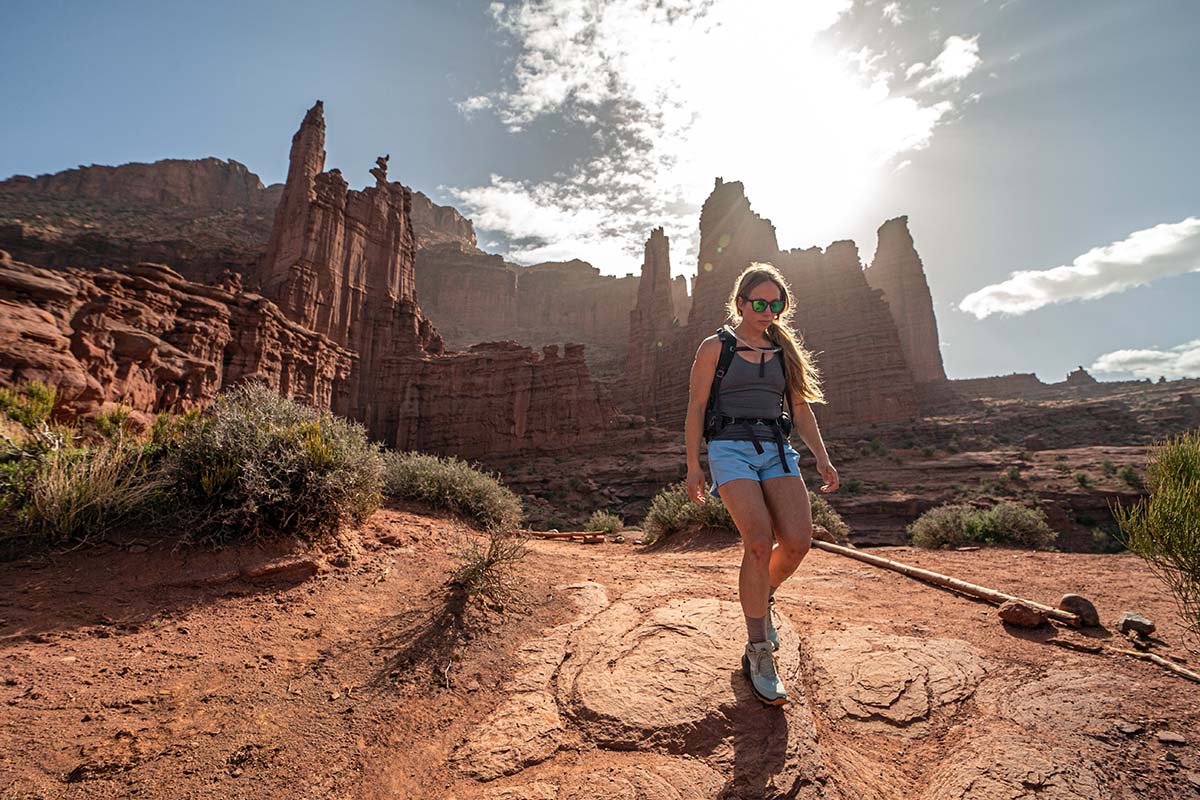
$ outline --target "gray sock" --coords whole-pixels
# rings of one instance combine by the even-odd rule
[[[760,617],[755,617],[745,616],[748,634],[748,639],[750,643],[763,642],[767,640],[766,621],[766,616]]]

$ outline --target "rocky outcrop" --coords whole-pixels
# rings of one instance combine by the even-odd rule
[[[622,400],[634,409],[653,409],[670,400],[659,396],[664,386],[656,377],[672,368],[665,360],[675,354],[668,348],[679,331],[679,321],[674,312],[674,285],[670,276],[669,241],[662,227],[653,230],[645,246],[645,253],[636,305],[629,315],[629,341],[622,385]]]
[[[0,192],[40,196],[57,196],[78,202],[89,200],[121,205],[182,206],[203,209],[274,206],[278,191],[269,191],[254,173],[237,161],[206,158],[198,160],[167,159],[151,163],[131,163],[119,166],[86,166],[36,177],[18,175],[0,182]]]
[[[463,217],[454,207],[437,205],[422,192],[417,191],[412,194],[412,222],[417,238],[418,249],[439,245],[452,244],[464,251],[477,251],[476,235],[472,221]]]
[[[873,261],[865,271],[866,280],[874,288],[882,291],[900,338],[900,343],[914,382],[946,381],[931,294],[921,261],[908,228],[907,215],[887,220],[878,230],[878,243]]]
[[[1076,370],[1071,371],[1066,378],[1064,383],[1068,386],[1093,386],[1098,383],[1094,377],[1090,375],[1084,367],[1078,366]]]
[[[90,415],[115,402],[139,413],[180,412],[209,405],[223,386],[252,378],[263,380],[281,393],[310,404],[345,411],[348,406],[347,384],[355,358],[352,353],[287,319],[274,304],[231,283],[224,287],[194,284],[163,265],[141,264],[116,269],[51,271],[16,262],[0,250],[0,384],[13,385],[38,379],[59,389],[59,413],[66,416]]]
[[[702,209],[699,265],[686,326],[670,329],[671,310],[657,309],[658,319],[653,323],[638,315],[636,330],[632,327],[627,371],[638,376],[645,389],[622,391],[621,400],[630,403],[630,410],[673,426],[682,426],[688,399],[688,375],[697,346],[726,320],[728,298],[739,273],[753,261],[773,263],[789,282],[795,295],[796,311],[793,322],[820,368],[828,402],[812,406],[822,428],[914,419],[920,414],[913,378],[905,360],[898,334],[881,293],[867,284],[854,242],[835,242],[826,249],[780,251],[773,224],[752,211],[741,183],[718,181]],[[658,276],[649,259],[642,273],[643,291],[653,291]],[[646,355],[663,340],[662,353],[650,361]]]
[[[528,338],[520,335],[517,327],[518,281],[519,267],[505,262],[501,256],[465,250],[456,241],[419,247],[416,257],[416,283],[422,309],[434,323],[448,347],[464,348],[475,342],[490,340],[515,339],[529,343]]]
[[[546,348],[541,356],[512,342],[480,345],[464,353],[445,353],[442,338],[417,304],[416,245],[412,220],[412,191],[387,179],[388,156],[380,157],[372,172],[377,184],[361,191],[350,190],[338,170],[324,171],[324,117],[319,100],[308,112],[293,140],[288,177],[264,262],[263,284],[288,316],[358,354],[350,382],[350,415],[363,423],[373,437],[398,448],[473,456],[562,446],[599,437],[614,423],[615,412],[591,380],[579,345],[568,345],[561,359],[556,346]]]

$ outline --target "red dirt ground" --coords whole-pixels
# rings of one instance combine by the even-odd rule
[[[446,589],[456,544],[473,533],[460,521],[387,508],[345,540],[345,552],[320,554],[247,546],[215,553],[173,549],[169,541],[112,544],[0,566],[0,798],[414,798],[483,796],[485,787],[453,771],[448,758],[503,699],[520,644],[575,616],[562,587],[585,579],[603,584],[611,598],[650,584],[681,585],[680,591],[735,602],[740,547],[731,537],[706,534],[654,549],[633,545],[535,541],[516,571],[525,601],[501,611],[461,605]],[[1064,592],[1079,592],[1095,602],[1109,631],[1083,633],[1049,625],[1031,632],[1000,624],[992,605],[816,549],[779,593],[780,606],[806,644],[858,627],[908,637],[960,639],[976,647],[1017,694],[1028,681],[1066,669],[1118,679],[1126,689],[1122,718],[1140,729],[1128,735],[1082,719],[1110,797],[1200,798],[1200,687],[1141,660],[1056,647],[1054,642],[1104,643],[1121,611],[1136,610],[1158,623],[1159,651],[1188,656],[1173,603],[1137,557],[983,549],[967,552],[927,552],[894,546],[870,551],[1053,605]],[[957,724],[972,723],[970,702],[928,737],[882,754],[915,786],[947,753]],[[853,743],[857,723],[816,713],[814,672],[804,667],[808,692],[823,750]],[[578,737],[540,768],[542,776],[584,757],[628,764],[629,753],[609,753]],[[281,558],[301,559],[296,569],[254,579],[252,566]],[[853,769],[833,775],[845,797],[856,796]],[[1155,736],[1165,730],[1183,735],[1186,745],[1163,744]],[[1058,713],[1092,715],[1086,703]]]

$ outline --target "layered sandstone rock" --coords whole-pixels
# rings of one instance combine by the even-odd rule
[[[637,316],[637,329],[631,329],[629,372],[637,374],[645,388],[622,393],[621,399],[632,404],[630,409],[676,427],[683,424],[688,398],[688,374],[697,346],[726,320],[729,295],[741,271],[754,261],[773,263],[790,283],[795,299],[794,325],[808,349],[812,350],[826,390],[827,403],[812,406],[823,428],[917,418],[919,410],[913,378],[904,357],[899,337],[881,292],[867,285],[854,242],[835,242],[826,249],[780,251],[773,224],[752,211],[741,183],[718,181],[702,209],[699,265],[686,325],[675,329],[664,339],[671,315],[658,310],[655,324]],[[643,291],[652,291],[658,277],[648,258],[642,277]],[[651,362],[645,355],[663,339],[663,354]]]
[[[284,317],[276,306],[260,296],[236,289],[194,284],[163,265],[141,264],[117,269],[50,271],[15,262],[0,250],[0,384],[11,385],[37,380],[59,388],[59,413],[69,416],[93,414],[112,402],[141,413],[180,412],[209,405],[222,387],[251,378],[261,379],[281,393],[310,404],[344,411],[348,405],[347,385],[355,355]]]
[[[477,251],[476,235],[472,221],[465,218],[453,207],[437,205],[422,192],[417,191],[412,194],[412,222],[417,238],[418,248],[449,244],[457,245],[462,251]]]
[[[874,259],[865,272],[866,279],[871,286],[882,291],[899,335],[904,355],[915,382],[945,381],[946,377],[940,351],[936,319],[933,308],[932,298],[921,259],[916,250],[908,226],[907,215],[887,220],[878,230],[878,242]]]
[[[364,423],[373,437],[395,447],[471,456],[558,447],[599,437],[614,424],[615,410],[591,381],[580,345],[568,345],[561,359],[556,346],[545,348],[542,357],[512,342],[480,345],[465,353],[445,353],[442,339],[416,302],[416,246],[412,216],[412,192],[399,183],[387,181],[387,157],[381,157],[372,171],[377,185],[360,191],[350,190],[338,170],[323,171],[325,126],[321,101],[308,112],[293,140],[288,177],[264,262],[263,283],[288,316],[355,352],[358,357],[350,382],[350,415]]]

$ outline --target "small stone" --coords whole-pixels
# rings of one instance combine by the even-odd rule
[[[1156,630],[1156,626],[1152,621],[1137,613],[1125,611],[1118,622],[1118,629],[1123,633],[1128,633],[1130,630],[1143,635],[1150,635]]]
[[[329,701],[335,701],[340,699],[341,695],[339,692],[333,692],[330,696]]]
[[[1100,619],[1096,608],[1089,600],[1077,594],[1066,594],[1060,600],[1057,608],[1075,614],[1080,618],[1081,625],[1085,627],[1095,627],[1100,625]]]
[[[148,548],[144,545],[132,545],[128,548],[128,552],[133,553],[142,553],[146,552]]]
[[[1200,773],[1196,772],[1188,772],[1185,776],[1188,782],[1195,788],[1200,789]]]
[[[619,534],[613,537],[613,543],[621,544],[625,542],[625,537]]]
[[[1046,622],[1046,615],[1041,611],[1026,603],[1015,600],[1008,600],[999,607],[999,616],[1006,622],[1023,627],[1031,628],[1036,627]]]
[[[305,617],[315,617],[317,613],[314,609],[309,609],[303,612]]]
[[[346,555],[338,555],[331,560],[332,565],[339,568],[345,568],[350,566],[352,562]]]
[[[1186,738],[1180,734],[1170,731],[1161,731],[1155,734],[1157,740],[1161,743],[1165,744],[1180,745],[1186,744]]]
[[[1127,736],[1131,736],[1143,731],[1143,727],[1123,720],[1118,720],[1115,724],[1116,729],[1121,733]]]

